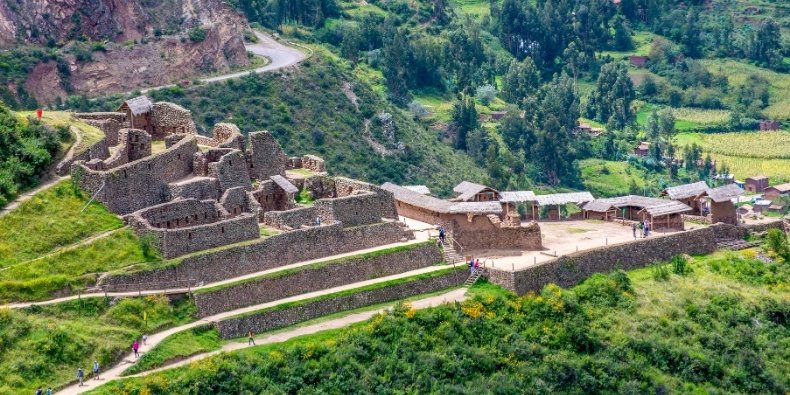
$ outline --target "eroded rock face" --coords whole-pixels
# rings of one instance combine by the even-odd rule
[[[69,74],[57,72],[53,64],[35,67],[24,85],[35,98],[43,103],[51,103],[55,97],[66,97],[66,92],[59,87],[70,86],[74,94],[95,95],[128,91],[149,86],[162,85],[209,72],[228,70],[231,66],[244,65],[248,62],[241,34],[248,27],[245,18],[221,0],[12,0],[0,2],[0,47],[8,48],[30,44],[63,46],[60,53],[68,64]],[[70,42],[78,38],[105,42],[106,51],[94,51],[90,61],[79,61],[69,51]],[[196,28],[205,29],[205,39],[195,42],[189,38],[187,32]],[[51,87],[58,87],[54,93]]]

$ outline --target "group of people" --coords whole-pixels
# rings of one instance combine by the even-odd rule
[[[51,387],[49,387],[45,390],[43,390],[43,388],[39,386],[36,391],[36,395],[52,395],[53,393],[53,391]]]
[[[97,360],[94,360],[93,365],[93,380],[99,380],[99,376],[100,366]],[[78,367],[76,376],[80,387],[84,385],[83,381],[85,376],[83,369],[80,367]],[[46,395],[52,395],[51,389],[48,389]],[[36,394],[41,395],[41,393],[37,391]]]
[[[471,274],[474,274],[478,272],[480,268],[480,264],[479,259],[471,258],[468,264],[470,271]]]
[[[636,239],[637,237],[637,233],[641,234],[643,238],[648,237],[650,232],[650,224],[646,220],[641,222],[632,224],[632,228],[633,238]],[[639,230],[639,232],[636,231]]]

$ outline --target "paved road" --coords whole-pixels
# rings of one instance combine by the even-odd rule
[[[291,330],[272,334],[264,334],[256,339],[256,344],[260,345],[283,342],[295,337],[343,327],[366,320],[388,308],[356,313],[306,326],[297,327]],[[224,317],[242,314],[246,311],[250,311],[290,301],[296,298],[288,298],[277,301],[224,313],[202,319],[198,321],[167,330],[150,336],[145,346],[141,345],[140,351],[142,355],[152,349],[169,335],[200,325],[208,323]],[[123,378],[120,374],[131,365],[137,362],[132,353],[128,353],[118,364],[100,374],[101,380],[86,380],[84,387],[78,387],[75,383],[56,392],[60,395],[69,395],[78,394],[92,390],[99,386]],[[459,288],[442,294],[429,297],[411,302],[412,307],[417,309],[437,306],[448,302],[463,301],[466,297],[466,288]],[[199,354],[177,363],[129,377],[135,377],[144,376],[152,373],[177,367],[221,353],[241,349],[247,347],[247,341],[245,338],[242,342],[225,344],[220,350]],[[310,294],[299,295],[299,299],[303,297]]]
[[[199,81],[203,83],[209,83],[242,77],[251,73],[261,73],[276,70],[296,64],[307,58],[306,54],[300,50],[283,44],[266,34],[256,31],[254,32],[258,39],[258,43],[249,43],[245,44],[246,50],[257,56],[264,57],[271,61],[267,64],[256,69],[224,74],[224,75],[200,79]],[[166,85],[142,89],[142,93],[174,86],[174,84]]]

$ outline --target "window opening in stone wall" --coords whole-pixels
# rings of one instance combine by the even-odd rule
[[[188,233],[188,239],[190,239],[191,241],[192,237],[192,233],[190,233],[192,232]]]
[[[221,233],[223,233],[224,235],[225,231],[224,227],[221,227]]]

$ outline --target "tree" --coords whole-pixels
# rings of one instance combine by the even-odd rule
[[[620,51],[628,50],[633,48],[633,42],[631,36],[631,32],[627,22],[624,16],[618,13],[612,20],[612,29],[614,30],[613,45],[614,49]]]
[[[387,38],[384,42],[383,55],[385,62],[383,73],[391,100],[397,104],[404,105],[410,101],[410,94],[408,88],[408,63],[409,45],[403,32],[389,22],[386,31]]]
[[[456,134],[456,149],[465,150],[468,148],[467,141],[467,137],[469,132],[479,127],[479,121],[473,98],[465,96],[454,104],[452,115],[452,124]]]
[[[659,114],[659,126],[660,134],[663,138],[669,142],[671,142],[675,135],[675,118],[672,110],[668,108],[664,108]]]
[[[607,122],[613,117],[615,127],[620,130],[634,121],[635,116],[631,108],[631,103],[635,96],[633,85],[628,75],[626,66],[621,62],[606,63],[602,68],[596,83],[596,87],[591,94],[586,107],[586,113],[589,118],[593,118],[601,122]]]
[[[756,34],[751,53],[751,57],[764,65],[768,67],[777,68],[781,66],[782,62],[782,53],[781,32],[778,24],[772,18],[767,18],[761,22]]]
[[[651,112],[648,116],[645,123],[645,130],[647,138],[651,141],[655,141],[659,139],[660,133],[660,118],[657,109],[653,108]]]
[[[700,57],[702,53],[702,34],[698,11],[694,8],[690,8],[686,15],[681,41],[684,48],[684,54],[689,57],[696,58]]]
[[[528,96],[533,94],[539,88],[540,82],[540,76],[537,68],[531,58],[527,57],[522,62],[512,61],[504,78],[502,89],[502,98],[506,101],[521,106],[523,100]]]
[[[490,104],[496,97],[497,92],[495,87],[489,84],[481,86],[476,89],[476,98],[481,101],[484,105]]]

